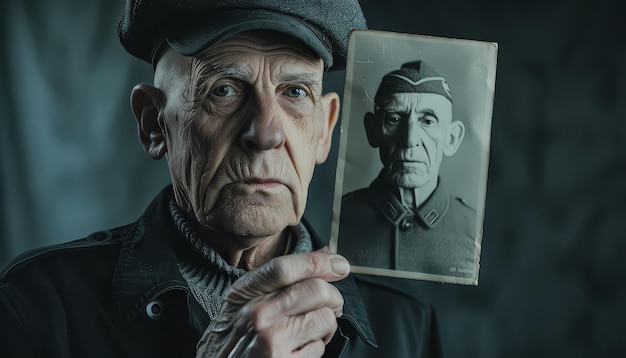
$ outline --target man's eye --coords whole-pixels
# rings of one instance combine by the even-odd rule
[[[286,96],[293,98],[303,98],[307,96],[307,94],[306,90],[300,87],[297,87],[293,86],[295,87],[290,87],[284,92]]]
[[[387,116],[386,116],[385,120],[386,124],[391,125],[397,125],[400,121],[401,119],[399,115],[395,114],[391,114]]]
[[[425,115],[425,116],[420,117],[420,122],[421,122],[425,125],[429,126],[433,125],[437,123],[437,118],[433,116],[429,115]]]
[[[237,93],[231,86],[227,85],[216,86],[212,91],[211,89],[211,94],[212,94],[219,97],[223,97],[232,96],[236,94]]]

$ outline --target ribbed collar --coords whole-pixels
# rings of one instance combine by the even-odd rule
[[[382,172],[381,172],[368,188],[368,192],[374,201],[376,206],[386,219],[396,227],[406,216],[414,216],[420,220],[426,227],[433,228],[438,224],[448,211],[450,204],[450,198],[440,180],[436,188],[427,200],[417,209],[417,214],[402,204],[398,198],[397,188],[387,183]]]
[[[112,290],[116,305],[120,313],[130,319],[134,318],[148,303],[164,293],[173,290],[188,290],[188,286],[178,269],[178,261],[174,251],[172,238],[183,239],[178,231],[169,212],[169,202],[173,195],[171,184],[163,190],[151,203],[136,223],[130,227],[123,241],[118,261],[114,270],[112,282]],[[341,293],[344,299],[344,314],[341,319],[346,319],[362,339],[369,344],[376,345],[376,341],[370,325],[364,305],[361,299],[353,277],[349,277],[334,284]],[[309,225],[303,220],[304,225],[310,234],[314,250],[319,249],[323,246],[322,242]]]

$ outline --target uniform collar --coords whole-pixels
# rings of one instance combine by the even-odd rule
[[[429,229],[434,227],[440,222],[447,212],[450,205],[450,199],[440,180],[438,180],[438,185],[428,199],[417,209],[417,214],[402,204],[398,198],[396,187],[389,184],[385,179],[382,171],[369,187],[368,191],[376,206],[387,220],[396,227],[406,216],[415,216]]]
[[[169,212],[169,201],[173,196],[172,186],[168,186],[154,199],[140,218],[127,233],[123,241],[118,261],[113,273],[112,288],[117,307],[120,313],[130,319],[134,317],[144,309],[147,304],[163,293],[173,290],[188,290],[188,285],[180,273],[172,239],[181,237]],[[353,277],[350,276],[344,280],[333,283],[340,291],[344,299],[344,305],[343,316],[339,319],[345,319],[364,341],[376,347],[376,341],[370,325],[364,305],[360,296]],[[323,244],[307,222],[303,221],[311,236],[314,250],[321,248]]]

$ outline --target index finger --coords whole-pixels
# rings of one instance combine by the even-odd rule
[[[329,282],[341,280],[349,274],[350,268],[348,261],[341,255],[318,251],[309,253],[283,256],[272,259],[256,270],[249,272],[233,284],[226,299],[231,303],[238,304],[244,304],[250,300],[260,296],[264,296],[303,280],[314,278],[319,278]]]

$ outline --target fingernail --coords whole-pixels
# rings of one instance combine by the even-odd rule
[[[336,256],[338,257],[335,257],[330,260],[331,268],[333,272],[339,275],[344,276],[348,274],[350,269],[350,266],[347,260],[341,256]]]

